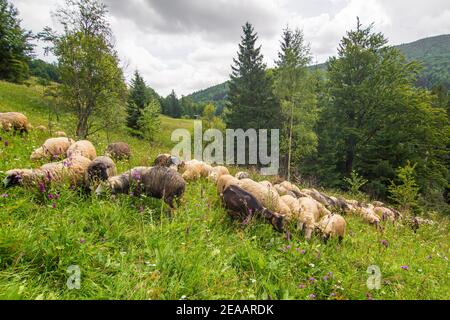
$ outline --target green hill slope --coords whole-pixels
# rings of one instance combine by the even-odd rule
[[[422,39],[411,43],[394,46],[404,53],[409,60],[415,60],[420,62],[424,67],[418,79],[418,85],[425,87],[430,88],[437,84],[444,84],[450,88],[450,35],[441,35],[439,36]],[[190,95],[195,102],[213,102],[220,106],[225,105],[228,88],[227,82],[199,91]],[[324,63],[316,66],[310,68],[326,69],[326,64]]]
[[[231,220],[222,207],[214,185],[205,179],[188,185],[180,207],[172,215],[160,200],[125,195],[109,198],[86,197],[64,185],[54,185],[48,190],[15,188],[6,190],[0,185],[0,299],[181,299],[309,299],[448,299],[448,278],[449,224],[446,218],[432,216],[437,224],[423,226],[415,233],[408,227],[385,222],[383,232],[363,223],[359,217],[347,216],[347,235],[341,244],[333,240],[325,244],[316,236],[309,244],[296,231],[288,241],[284,236],[273,231],[269,225],[253,220],[245,227]],[[181,126],[190,129],[192,122],[163,117],[161,128],[162,139],[157,145],[150,145],[131,137],[124,131],[115,133],[113,139],[128,142],[133,152],[132,160],[117,162],[119,173],[140,165],[149,165],[158,153],[170,151],[170,131]],[[46,124],[46,104],[40,97],[38,86],[26,87],[0,82],[0,111],[17,111],[26,113],[33,125]],[[30,152],[50,135],[33,131],[25,137],[8,133],[0,133],[0,179],[7,169],[37,166],[29,161]],[[369,290],[366,285],[368,277],[367,268],[371,265],[378,265],[382,274],[381,290]],[[68,266],[79,266],[81,273],[81,286],[79,290],[69,290],[66,284],[68,277]],[[108,142],[104,136],[98,135],[91,138],[100,154]],[[58,128],[70,133],[70,118],[63,114]],[[329,194],[340,195],[328,189]],[[254,175],[255,179],[268,179]],[[229,168],[234,173],[238,168]]]

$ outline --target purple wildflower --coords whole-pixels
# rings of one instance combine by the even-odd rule
[[[70,160],[66,159],[63,163],[64,167],[68,168],[72,166],[72,164]]]
[[[8,196],[8,194],[4,193],[6,194],[2,194],[1,197],[3,198],[7,198]]]
[[[330,277],[334,276],[333,275],[333,271],[332,273],[331,271],[326,274]]]
[[[301,250],[300,252],[301,254],[305,254],[307,252],[305,250]]]
[[[310,294],[308,297],[313,300],[316,299],[316,295],[314,294]]]
[[[144,206],[141,205],[139,208],[139,212],[142,213],[144,213]]]
[[[140,173],[135,171],[135,172],[132,173],[132,178],[137,181],[140,181],[141,180],[141,176]]]
[[[55,199],[59,199],[60,198],[60,194],[55,194],[54,197]]]
[[[39,190],[42,194],[43,193],[46,191],[45,184],[42,182],[41,181],[38,185]]]
[[[329,295],[332,297],[336,297],[336,292],[335,294],[334,292]]]
[[[53,203],[52,206],[53,209],[55,209],[57,205],[55,204],[57,203]]]
[[[54,200],[54,195],[52,194],[48,194],[48,199],[52,200],[53,198]]]
[[[9,146],[9,142],[5,140],[4,142],[4,146],[7,147]]]
[[[297,287],[300,289],[304,289],[306,286],[303,284],[301,284]]]
[[[327,275],[323,277],[324,282],[325,281],[328,281],[329,280],[329,276]]]
[[[383,240],[382,239],[381,244],[387,248],[389,245],[388,241],[387,240]]]
[[[402,267],[401,265],[401,269],[405,270],[409,270],[409,266],[407,265],[403,265]]]
[[[83,238],[82,238],[79,240],[81,244],[84,244],[85,243],[85,239]]]
[[[73,191],[73,189],[74,191],[76,187],[75,186],[75,185],[71,184],[69,187],[69,189]]]
[[[291,248],[291,245],[287,245],[286,248],[289,250],[291,250],[292,246]]]
[[[310,283],[313,283],[317,280],[313,277],[312,277],[309,279]]]

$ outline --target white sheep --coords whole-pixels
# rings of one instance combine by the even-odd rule
[[[216,166],[214,167],[213,167],[208,177],[208,179],[214,182],[217,182],[221,175],[229,175],[229,171],[226,167],[222,166]]]
[[[32,152],[30,159],[33,161],[44,159],[51,159],[59,157],[66,158],[66,153],[68,149],[74,142],[71,138],[59,137],[57,138],[51,138],[46,140],[42,146]]]
[[[330,214],[323,217],[316,226],[318,230],[322,235],[325,240],[327,240],[331,237],[337,237],[341,242],[345,235],[346,227],[346,223],[345,219],[341,216],[337,214]]]
[[[94,146],[90,141],[86,140],[82,140],[74,143],[67,149],[67,157],[71,157],[75,155],[80,155],[90,159],[93,160],[97,157],[96,150]]]

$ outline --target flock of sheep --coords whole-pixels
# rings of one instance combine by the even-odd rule
[[[14,169],[6,172],[5,187],[11,187],[16,185],[33,186],[44,184],[69,182],[75,186],[81,187],[85,192],[90,193],[94,190],[97,195],[112,194],[129,194],[138,195],[143,194],[163,200],[174,210],[185,192],[186,183],[203,178],[216,184],[217,191],[224,206],[231,216],[244,222],[253,217],[261,217],[271,224],[279,233],[294,228],[296,232],[302,232],[308,241],[314,233],[320,234],[325,240],[331,237],[344,238],[347,222],[341,214],[358,216],[365,222],[379,228],[382,220],[396,221],[404,218],[396,209],[386,207],[382,202],[365,203],[329,196],[314,189],[301,189],[286,180],[273,185],[270,181],[253,181],[247,173],[241,171],[233,177],[225,166],[212,166],[199,160],[181,161],[177,158],[168,154],[159,155],[155,160],[152,167],[137,167],[118,175],[114,159],[130,158],[131,154],[129,146],[122,142],[110,144],[103,155],[98,157],[94,145],[88,140],[77,141],[64,137],[64,133],[60,132],[61,137],[47,139],[42,146],[32,152],[30,157],[32,161],[40,160],[49,162],[38,168],[30,169]],[[0,113],[0,122],[4,130],[13,130],[27,132],[31,128],[26,117],[18,113]],[[419,221],[415,220],[418,227]]]

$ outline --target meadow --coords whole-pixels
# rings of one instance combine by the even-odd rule
[[[346,237],[341,244],[332,239],[326,244],[316,237],[307,243],[299,234],[294,233],[290,239],[274,231],[270,225],[252,220],[246,227],[232,221],[222,207],[214,185],[206,180],[188,184],[181,206],[172,217],[162,201],[144,197],[121,196],[114,198],[87,197],[67,186],[54,186],[48,190],[5,189],[0,185],[0,299],[338,299],[449,299],[449,219],[435,211],[426,214],[437,223],[421,226],[415,234],[410,227],[386,222],[382,233],[355,217],[346,217],[348,225]],[[151,144],[129,136],[126,131],[115,132],[109,140],[128,142],[134,155],[130,160],[117,163],[119,172],[141,165],[149,166],[157,155],[171,150],[170,134],[174,128],[190,128],[193,121],[163,117],[157,143]],[[15,111],[25,113],[34,126],[48,124],[48,107],[42,97],[42,88],[35,84],[23,86],[0,82],[0,112]],[[1,132],[0,159],[0,179],[8,169],[37,166],[28,160],[32,151],[48,138],[50,134],[33,131],[25,136]],[[371,290],[367,288],[368,268],[372,265],[379,266],[382,275],[381,290]],[[81,288],[70,290],[66,284],[69,274],[67,270],[70,265],[78,265],[81,272]],[[103,133],[90,137],[101,155],[109,141]],[[57,128],[72,133],[73,123],[69,115],[62,114]],[[327,193],[353,197],[337,190],[326,190]]]

